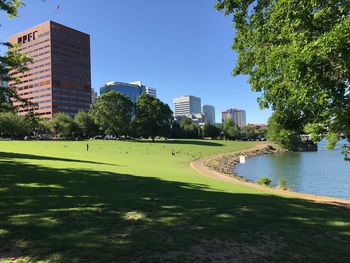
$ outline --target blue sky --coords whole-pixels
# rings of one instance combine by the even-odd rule
[[[231,49],[232,40],[234,35],[232,24],[232,17],[227,17],[214,9],[215,0],[178,0],[174,1],[158,0],[102,0],[98,1],[86,0],[24,0],[25,6],[21,8],[18,18],[9,20],[1,14],[0,41],[6,40],[8,36],[45,21],[52,20],[90,34],[91,45],[92,85],[97,91],[106,81],[117,81],[128,82],[140,80],[145,84],[157,89],[157,96],[173,108],[172,100],[175,96],[190,95],[201,97],[203,104],[209,104],[215,106],[217,123],[221,120],[221,111],[231,108],[237,108],[247,110],[247,123],[265,123],[271,112],[268,110],[260,111],[256,100],[259,94],[252,92],[249,87],[246,76],[232,77],[231,72],[236,60],[236,55]],[[57,5],[61,6],[59,12],[55,12]]]

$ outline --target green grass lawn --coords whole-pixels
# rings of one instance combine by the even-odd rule
[[[271,195],[244,187],[213,180],[200,175],[189,167],[189,161],[207,155],[252,147],[255,143],[242,142],[198,141],[186,141],[148,142],[89,141],[90,149],[86,151],[86,142],[46,142],[0,141],[0,261],[9,262],[14,259],[20,259],[24,262],[180,262],[263,262],[267,261],[284,262],[350,262],[350,210],[330,205],[316,204],[310,201]],[[176,157],[171,155],[172,148],[177,151]]]

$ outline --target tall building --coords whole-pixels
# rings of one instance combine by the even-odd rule
[[[175,113],[174,111],[174,116],[183,116],[201,113],[201,99],[198,97],[187,95],[183,96],[177,97],[173,99],[174,107]]]
[[[92,105],[96,103],[97,96],[98,96],[96,91],[92,88],[91,89],[91,103]]]
[[[157,90],[148,86],[142,85],[142,82],[140,81],[134,81],[136,82],[132,82],[129,84],[133,84],[138,86],[141,91],[141,93],[145,93],[151,96],[155,97],[157,96],[156,91]]]
[[[231,118],[238,126],[238,127],[242,128],[242,127],[246,126],[246,112],[245,110],[233,109],[229,109],[223,112],[222,113],[222,122],[224,122],[227,118]]]
[[[12,76],[20,78],[21,82],[15,86],[19,95],[23,98],[34,103],[34,113],[45,118],[52,118],[53,114],[61,112],[74,116],[78,111],[88,111],[91,103],[91,77],[90,54],[90,36],[87,34],[57,23],[52,21],[48,21],[9,37],[8,42],[21,45],[18,49],[21,53],[25,54],[32,58],[33,62],[28,64],[29,71],[23,73],[19,73],[15,71],[11,72]],[[24,115],[31,110],[23,106],[21,102],[12,99],[13,106],[15,106],[19,114]],[[10,82],[9,85],[15,84]]]
[[[145,93],[151,96],[156,97],[156,89],[154,89],[144,85],[142,85],[141,81],[134,82],[130,83],[119,82],[113,81],[115,82],[107,82],[104,86],[100,88],[100,94],[103,94],[113,90],[119,92],[124,95],[129,97],[132,102],[135,103],[138,96],[142,94],[143,93]]]
[[[207,120],[209,124],[214,124],[215,122],[215,107],[211,105],[203,105],[202,107],[202,111],[205,115],[206,122]]]

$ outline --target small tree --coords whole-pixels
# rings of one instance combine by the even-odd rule
[[[151,137],[153,141],[156,136],[170,136],[171,128],[173,124],[173,113],[168,105],[163,103],[158,99],[153,97],[146,94],[142,94],[137,98],[136,105],[136,109],[135,126],[137,130],[139,135],[146,137]]]
[[[117,135],[119,136],[128,134],[130,127],[131,122],[133,105],[129,97],[125,96],[118,92],[114,91],[108,92],[99,96],[95,104],[92,106],[91,115],[94,121],[105,134],[113,135]]]
[[[194,123],[191,118],[186,117],[182,117],[180,121],[179,126],[182,130],[182,136],[180,137],[187,138],[198,138],[198,124]]]
[[[40,120],[39,118],[35,116],[33,112],[29,112],[28,114],[24,116],[24,123],[27,136],[28,135],[33,135],[41,130]]]
[[[215,125],[210,124],[206,121],[202,129],[203,130],[203,134],[205,137],[209,137],[216,138],[220,135],[221,131],[221,129]]]
[[[23,136],[25,133],[25,126],[24,117],[22,117],[13,112],[3,112],[5,113],[0,113],[0,132],[2,136],[9,137],[14,137]]]
[[[53,116],[52,122],[51,120],[50,125],[50,129],[53,134],[58,138],[67,138],[75,135],[77,130],[77,126],[74,121],[72,117],[63,113],[58,113]]]
[[[237,138],[240,136],[240,130],[236,123],[230,118],[226,118],[223,124],[223,129],[225,136],[232,139]]]
[[[84,137],[88,136],[92,136],[96,134],[97,132],[98,127],[97,126],[94,122],[92,117],[89,112],[80,111],[75,115],[74,120],[78,127],[79,133]]]

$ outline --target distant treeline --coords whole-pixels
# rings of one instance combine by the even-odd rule
[[[157,137],[176,138],[204,138],[249,139],[260,139],[265,138],[266,129],[258,128],[251,125],[241,129],[230,119],[226,120],[223,124],[218,124],[212,125],[206,122],[205,124],[200,126],[189,118],[183,117],[179,123],[174,122],[173,113],[168,105],[153,97],[146,94],[140,95],[134,105],[128,97],[114,91],[112,91],[100,96],[89,112],[78,112],[74,118],[64,113],[58,113],[54,115],[52,120],[43,119],[36,116],[32,113],[22,116],[17,115],[14,110],[9,110],[0,112],[0,133],[2,138],[7,138],[22,139],[26,137],[36,139],[47,139],[51,138],[62,139],[91,138],[103,138],[106,136],[119,138],[140,137],[153,139]]]

